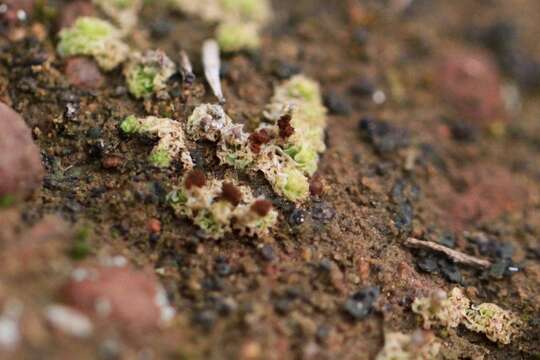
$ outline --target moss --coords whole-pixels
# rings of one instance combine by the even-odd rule
[[[225,22],[219,25],[216,31],[216,37],[221,49],[226,52],[235,52],[243,50],[254,50],[260,47],[260,39],[257,27],[252,23],[247,23],[232,21],[228,22]]]
[[[84,55],[93,56],[101,67],[106,70],[111,70],[116,67],[127,58],[128,48],[120,39],[121,36],[119,30],[106,21],[97,18],[89,17],[80,17],[71,28],[62,30],[59,35],[60,39],[57,49],[60,56],[67,57],[77,55]]]

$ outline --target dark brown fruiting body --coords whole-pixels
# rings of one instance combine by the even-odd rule
[[[249,136],[250,148],[252,152],[258,154],[261,150],[261,146],[269,142],[271,138],[269,134],[263,129],[253,133]]]
[[[324,184],[323,180],[320,175],[314,175],[310,182],[310,192],[312,196],[319,196],[323,194],[324,190]]]
[[[269,213],[273,206],[271,202],[267,200],[259,199],[261,200],[256,200],[251,206],[251,210],[261,217],[265,216]]]
[[[286,139],[294,134],[295,130],[291,125],[290,123],[292,119],[291,114],[287,114],[283,116],[278,120],[279,134],[279,136],[284,139]]]
[[[228,182],[224,182],[222,186],[222,191],[221,198],[227,201],[233,205],[234,206],[240,205],[239,204],[242,199],[242,194],[240,190],[233,184]]]
[[[202,171],[198,170],[191,170],[186,177],[184,186],[185,185],[186,189],[190,190],[191,188],[195,186],[200,188],[205,186],[207,182],[205,174]]]

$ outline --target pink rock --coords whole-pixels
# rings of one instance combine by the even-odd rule
[[[97,89],[103,86],[105,79],[97,65],[93,60],[85,57],[72,57],[67,60],[65,68],[65,73],[70,84],[77,87],[87,89]]]
[[[482,126],[498,121],[502,121],[507,119],[502,98],[499,74],[496,64],[486,55],[480,52],[455,52],[446,57],[438,67],[435,79],[438,88],[444,100],[454,107],[461,116]]]
[[[528,191],[516,181],[510,172],[502,167],[494,166],[485,166],[483,167],[466,169],[459,174],[465,185],[464,189],[460,192],[450,191],[441,191],[439,203],[446,211],[448,223],[456,230],[462,230],[471,225],[492,221],[506,213],[518,210],[526,204]]]
[[[31,136],[31,132],[22,117],[8,106],[0,102],[0,197],[5,196],[11,196],[16,197],[25,196],[35,189],[40,186],[44,171],[42,166],[40,153],[38,148],[34,143]]]
[[[110,319],[117,322],[127,330],[136,331],[142,331],[156,329],[166,321],[174,314],[174,310],[169,306],[165,293],[155,277],[145,272],[136,270],[128,266],[109,266],[99,265],[79,268],[74,271],[72,278],[63,289],[64,298],[68,304],[84,312],[101,318]]]

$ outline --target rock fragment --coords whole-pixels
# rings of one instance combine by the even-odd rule
[[[0,198],[11,197],[11,198],[24,197],[40,186],[44,172],[38,147],[33,142],[30,130],[21,116],[5,104],[0,102],[0,138]]]

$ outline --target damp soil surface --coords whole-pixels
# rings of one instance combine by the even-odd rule
[[[270,199],[281,215],[270,236],[258,239],[230,235],[218,241],[205,239],[187,219],[175,217],[165,198],[177,184],[184,173],[180,161],[167,169],[151,168],[146,158],[155,143],[120,134],[119,123],[128,115],[155,115],[185,121],[196,105],[215,101],[204,80],[200,58],[201,43],[213,35],[213,26],[170,10],[156,1],[146,4],[130,42],[137,48],[160,48],[178,63],[180,49],[186,50],[193,62],[197,79],[186,85],[179,74],[170,80],[165,94],[139,102],[129,95],[120,70],[100,74],[95,68],[83,79],[77,78],[77,66],[93,67],[90,60],[61,59],[55,52],[58,25],[67,15],[67,2],[54,0],[36,3],[28,17],[4,18],[0,28],[0,99],[23,117],[40,151],[45,174],[33,194],[2,198],[0,213],[0,358],[49,359],[126,359],[373,359],[383,346],[385,332],[411,333],[422,325],[410,308],[413,300],[438,288],[462,287],[474,303],[492,302],[517,314],[524,324],[510,344],[502,346],[462,327],[454,330],[431,329],[443,345],[442,356],[447,359],[537,359],[540,355],[540,46],[540,4],[537,0],[375,1],[274,0],[274,19],[264,32],[261,50],[254,53],[223,54],[222,76],[227,112],[236,121],[252,127],[259,120],[276,84],[300,72],[319,81],[329,113],[325,152],[313,184],[316,194],[299,206],[277,197],[260,174],[242,174],[220,165],[211,143],[189,144],[197,167],[217,177],[232,177]],[[460,265],[439,254],[404,247],[407,237],[433,241],[493,263],[489,270]],[[91,322],[92,332],[70,329],[51,319],[51,305],[80,307]],[[123,273],[114,266],[101,285],[84,287],[72,283],[77,269],[101,267],[107,262],[130,267]],[[176,314],[166,327],[158,324],[159,310],[144,296],[154,296],[153,287],[160,288]],[[84,301],[106,295],[113,298],[114,309],[92,309]],[[16,148],[7,150],[0,157],[19,152]]]

